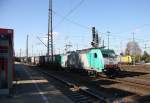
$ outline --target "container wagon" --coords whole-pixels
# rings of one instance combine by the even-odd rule
[[[14,55],[12,54],[14,54],[13,50],[14,52],[13,43],[13,30],[11,29],[4,29],[0,28],[0,94],[4,94],[8,95],[7,94],[9,95],[11,92],[13,86],[14,72]]]

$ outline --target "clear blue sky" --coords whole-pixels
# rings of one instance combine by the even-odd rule
[[[69,43],[73,45],[73,49],[79,48],[80,49],[90,47],[91,37],[91,30],[86,28],[90,27],[95,26],[101,35],[102,33],[102,39],[104,39],[107,47],[107,31],[110,31],[110,47],[116,50],[118,53],[125,48],[127,42],[131,40],[132,36],[132,32],[135,32],[135,37],[142,49],[145,43],[149,46],[150,42],[150,12],[150,0],[84,0],[84,2],[69,15],[66,17],[71,21],[64,20],[62,23],[58,24],[62,19],[61,15],[62,16],[67,15],[69,11],[77,5],[81,0],[53,0],[53,12],[54,10],[53,19],[53,27],[55,34],[54,40],[55,52],[63,52],[65,44]],[[14,41],[16,54],[18,54],[21,47],[23,53],[25,52],[26,42],[26,35],[29,34],[29,44],[30,44],[29,48],[30,55],[32,52],[32,46],[33,48],[33,53],[37,54],[46,52],[46,48],[40,42],[36,37],[37,36],[41,37],[45,37],[47,33],[48,5],[48,0],[0,0],[0,28],[11,28],[15,30],[15,36]],[[47,40],[41,39],[45,42]],[[78,25],[72,22],[78,23]],[[146,40],[148,42],[142,42]]]

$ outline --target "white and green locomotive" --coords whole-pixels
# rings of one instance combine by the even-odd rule
[[[68,52],[65,54],[61,54],[60,57],[62,59],[58,59],[62,61],[59,62],[62,67],[67,67],[73,69],[83,69],[89,71],[102,72],[102,71],[104,68],[104,62],[102,54],[100,49],[94,48],[90,48],[88,49],[80,50],[69,52]]]

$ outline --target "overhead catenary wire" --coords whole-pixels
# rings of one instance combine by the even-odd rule
[[[67,17],[72,14],[75,10],[81,6],[81,4],[86,0],[81,0],[78,4],[73,7],[62,19],[56,24],[56,26],[60,25],[66,18]]]
[[[72,20],[67,17],[62,16],[61,14],[57,13],[54,11],[52,12],[59,16],[63,18],[65,18],[63,19],[79,27],[89,30],[91,30],[91,27],[89,27],[74,21],[75,20]],[[119,34],[117,33],[111,33],[109,36],[112,38],[118,38],[118,39],[122,37],[120,36],[115,34]],[[148,26],[149,26],[149,24],[145,24],[141,26],[138,26],[138,28],[142,28]],[[107,32],[105,33],[103,33],[99,32],[97,32],[101,34],[101,37],[103,35],[104,36],[106,34],[107,36]],[[125,33],[125,30],[124,32],[120,32],[120,34],[123,33]],[[126,32],[127,32],[127,31],[126,30]]]
[[[37,36],[37,39],[46,47],[48,46],[40,39],[41,38]]]
[[[59,16],[59,17],[62,17],[65,20],[79,27],[89,30],[91,30],[91,27],[79,23],[66,17],[65,17],[62,15],[61,14],[57,13],[55,11],[52,12]],[[112,33],[109,36],[114,38],[115,37],[115,38],[118,38],[118,39],[122,37],[116,34],[121,34],[129,31],[129,30],[128,31],[116,32],[116,33]],[[145,24],[141,26],[138,26],[138,30],[139,28],[143,28],[143,27],[150,26],[150,24]],[[101,36],[107,34],[107,33],[101,33],[101,32],[97,32],[101,34]],[[56,26],[56,25],[55,25]],[[55,28],[56,28],[56,27]]]
[[[90,30],[91,28],[82,24],[79,23],[66,17],[61,15],[62,14],[56,13],[53,9],[53,13],[54,13],[65,20],[69,22],[82,28]],[[54,27],[55,29],[57,27],[57,23]]]
[[[134,30],[146,27],[150,26],[150,24],[148,23],[142,25],[135,27],[137,28],[132,28],[122,31],[114,33],[111,34],[120,34],[128,32],[132,32],[130,31],[134,32],[132,31]]]
[[[85,0],[81,0],[78,4],[73,7],[65,16],[59,15],[59,16],[63,18],[54,26],[56,26],[60,24],[65,20],[66,20],[81,27],[87,28],[88,29],[92,29],[88,27],[78,23],[72,20],[67,18],[69,15],[70,15],[77,9],[82,5]],[[150,24],[148,23],[144,24],[140,26],[137,26],[137,27],[133,29],[134,28],[129,29],[132,30],[137,29],[145,27],[150,26]],[[113,33],[111,34],[121,34],[129,31],[127,30],[125,31],[124,31]],[[103,33],[101,34],[105,34],[107,33]],[[57,12],[53,11],[54,12],[56,13]],[[58,14],[59,13],[57,13],[57,14]]]
[[[57,13],[54,11],[52,12],[54,13],[62,18],[63,21],[61,22],[60,22],[61,24],[64,20],[65,20],[75,25],[83,28],[89,30],[91,30],[91,27],[87,26],[86,26],[75,21],[68,18],[68,16],[62,16],[61,14]],[[144,24],[140,26],[138,26],[138,27],[133,29],[132,27],[132,29],[120,32],[113,33],[112,32],[110,36],[112,36],[115,37],[113,36],[120,38],[122,37],[118,35],[115,34],[121,34],[132,30],[141,28],[145,27],[150,26],[150,24]],[[108,33],[105,33],[97,32],[101,34],[101,36],[106,34]],[[54,27],[55,29],[58,25],[60,23],[57,23]],[[71,14],[69,13],[68,13],[69,15]],[[72,10],[71,9],[71,11],[72,11]]]

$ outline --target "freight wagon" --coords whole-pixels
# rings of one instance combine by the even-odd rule
[[[13,57],[14,52],[12,51],[14,51],[13,46],[13,30],[11,29],[4,29],[0,28],[0,94],[10,94],[10,92],[13,86],[14,72],[14,57],[13,59],[14,55]]]

